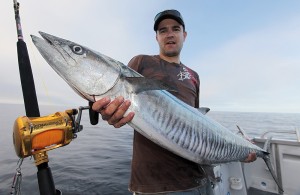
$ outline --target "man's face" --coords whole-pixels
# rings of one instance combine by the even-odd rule
[[[183,30],[183,26],[179,24],[176,20],[170,19],[164,19],[159,23],[157,32],[156,33],[156,39],[158,42],[160,49],[160,54],[165,56],[170,57],[178,56],[183,46],[183,41],[184,43],[187,33]]]

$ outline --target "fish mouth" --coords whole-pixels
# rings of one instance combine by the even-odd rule
[[[53,40],[52,42],[51,39],[53,38],[50,38],[55,36],[53,36],[43,32],[39,31],[39,33],[43,39],[40,38],[34,35],[30,35],[34,43],[38,43],[37,42],[42,40],[47,43],[53,46],[54,46]]]
[[[54,44],[55,46],[54,41],[51,40],[59,39],[59,38],[49,34],[45,33],[41,31],[39,31],[39,33],[44,40],[49,43],[49,44],[54,46]]]
[[[68,80],[68,78],[64,76],[61,72],[57,67],[58,66],[53,66],[49,59],[50,59],[49,56],[52,56],[48,54],[50,49],[58,55],[61,56],[61,59],[64,59],[65,62],[68,63],[68,60],[67,60],[65,55],[69,56],[69,57],[75,61],[68,53],[64,51],[64,49],[60,47],[63,43],[68,43],[68,41],[58,37],[39,31],[39,35],[40,34],[42,38],[39,37],[34,35],[31,35],[32,40],[42,55],[46,60],[51,67],[65,80],[72,89],[82,97],[87,100],[90,101],[95,101],[95,99],[94,95],[91,95],[80,90],[78,87]]]

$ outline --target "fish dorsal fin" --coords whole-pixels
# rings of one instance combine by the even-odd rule
[[[201,107],[196,109],[204,115],[210,111],[210,108],[206,107]]]
[[[138,93],[151,90],[161,90],[176,91],[176,90],[164,83],[160,81],[159,80],[142,77],[126,77],[126,80],[131,84],[134,86],[134,92],[137,93]]]
[[[238,133],[241,134],[243,138],[251,142],[252,143],[253,143],[252,138],[248,135],[246,131],[238,125],[236,125],[238,129]]]

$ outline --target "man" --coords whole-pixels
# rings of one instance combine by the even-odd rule
[[[206,171],[197,164],[182,158],[162,148],[135,131],[134,134],[131,178],[129,186],[129,190],[137,194],[182,194],[186,195],[191,194],[211,195],[213,192],[210,181],[208,179],[212,170]],[[200,81],[197,73],[181,63],[180,57],[180,53],[187,35],[184,22],[180,13],[176,10],[166,10],[157,14],[154,20],[154,30],[156,33],[156,37],[160,50],[159,55],[152,56],[146,55],[140,55],[135,57],[130,61],[128,66],[148,78],[160,80],[176,90],[169,92],[186,103],[194,107],[199,108],[199,89]],[[107,122],[117,128],[122,126],[134,118],[134,113],[130,113],[125,116],[124,115],[130,105],[130,101],[126,100],[121,96],[112,101],[108,98],[104,98],[94,103],[93,110],[100,112],[103,119],[109,121]],[[249,161],[253,160],[257,157],[251,157]]]

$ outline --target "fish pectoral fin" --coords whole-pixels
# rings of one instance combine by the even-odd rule
[[[206,107],[201,107],[196,109],[204,115],[207,114],[210,110],[210,108]]]
[[[160,81],[159,80],[142,77],[126,77],[126,79],[129,83],[133,85],[135,90],[133,91],[137,94],[144,91],[155,90],[163,90],[172,91],[176,92],[177,90]]]

